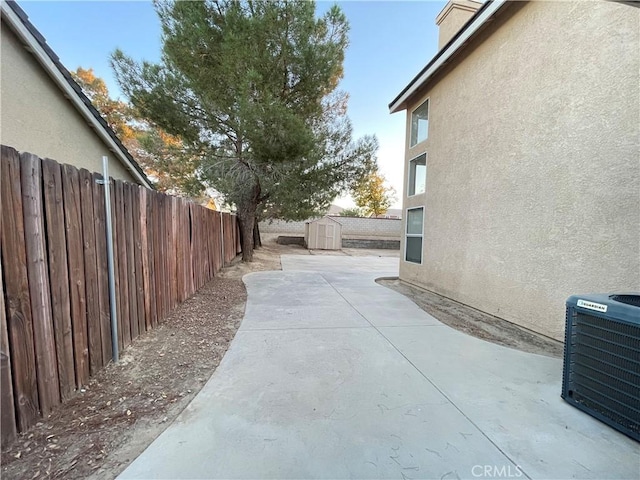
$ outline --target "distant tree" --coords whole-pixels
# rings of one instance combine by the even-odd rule
[[[76,71],[70,71],[73,78],[80,86],[85,94],[107,122],[125,146],[136,138],[137,133],[136,129],[133,125],[134,121],[134,112],[131,106],[124,102],[112,99],[109,94],[106,84],[102,78],[96,76],[92,68],[86,69],[78,67]]]
[[[92,68],[86,69],[78,67],[76,71],[70,71],[71,75],[122,142],[160,191],[197,198],[204,193],[204,184],[198,180],[196,167],[200,160],[186,152],[182,140],[177,136],[171,135],[142,118],[130,104],[119,100],[113,100],[103,79],[96,76]]]
[[[180,137],[169,134],[160,128],[146,122],[145,128],[140,131],[136,138],[137,142],[135,147],[136,157],[145,170],[154,179],[157,190],[177,195],[184,195],[196,199],[204,194],[206,187],[199,175],[198,168],[200,164],[200,158],[189,151]]]
[[[235,205],[241,228],[243,261],[252,261],[254,224],[262,217],[280,217],[286,219],[303,219],[326,210],[332,200],[355,185],[356,180],[375,169],[376,137],[366,137],[353,142],[351,124],[346,114],[346,94],[335,90],[343,74],[344,51],[347,45],[348,22],[339,7],[334,6],[320,18],[315,17],[315,2],[243,0],[209,0],[202,2],[154,2],[163,31],[163,53],[161,64],[137,63],[120,51],[113,52],[112,62],[119,84],[141,114],[169,133],[180,137],[190,155],[201,160],[195,169],[199,178],[225,195],[227,203]]]
[[[361,208],[366,216],[377,216],[385,214],[395,199],[395,188],[385,185],[386,181],[384,176],[377,172],[373,172],[364,177],[355,187],[351,193],[357,206]]]
[[[340,213],[340,216],[349,217],[363,217],[364,215],[362,209],[361,209],[357,207],[353,207],[351,208],[347,208],[343,209]]]

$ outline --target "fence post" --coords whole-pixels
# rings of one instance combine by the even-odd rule
[[[226,263],[225,258],[225,250],[224,245],[225,241],[224,234],[224,214],[221,210],[220,215],[221,234],[220,232],[222,259],[222,268],[224,268]]]
[[[112,218],[110,194],[110,183],[108,171],[108,157],[103,155],[103,180],[105,199],[106,221],[106,235],[108,274],[109,296],[111,319],[112,358],[114,363],[117,363],[119,359],[119,349],[118,344],[116,295],[114,269],[113,237],[112,228]]]

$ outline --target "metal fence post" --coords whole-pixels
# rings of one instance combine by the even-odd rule
[[[106,220],[106,235],[108,274],[110,311],[111,317],[111,324],[112,358],[114,363],[117,363],[119,359],[117,312],[114,266],[113,238],[111,205],[110,198],[110,185],[108,169],[108,157],[103,155],[103,181],[105,198]]]

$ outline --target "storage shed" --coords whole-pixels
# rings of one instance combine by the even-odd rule
[[[305,223],[305,243],[308,249],[338,250],[341,249],[342,239],[342,225],[337,221],[330,217],[325,217]]]

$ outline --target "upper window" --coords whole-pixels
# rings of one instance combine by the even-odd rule
[[[427,171],[426,162],[426,153],[411,160],[409,164],[409,173],[408,196],[412,196],[426,192],[426,175]]]
[[[427,139],[428,135],[429,100],[427,100],[412,112],[411,123],[411,129],[410,148],[421,142]]]

